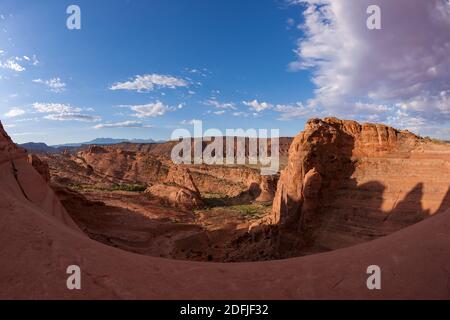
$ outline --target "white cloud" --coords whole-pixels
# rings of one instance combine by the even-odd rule
[[[280,114],[279,120],[287,121],[301,118],[318,117],[324,114],[320,110],[313,108],[304,106],[301,102],[296,102],[298,103],[285,105],[286,104],[280,104],[275,107],[275,111],[279,112]]]
[[[26,68],[19,64],[17,61],[21,61],[19,60],[14,58],[10,58],[4,62],[1,62],[0,60],[0,67],[6,69],[7,69],[18,72],[22,72],[26,70]]]
[[[91,122],[96,122],[101,120],[101,117],[97,116],[90,115],[77,113],[61,113],[59,114],[51,114],[44,117],[45,119],[59,121],[72,121]]]
[[[248,117],[248,113],[244,112],[233,112],[232,115],[236,117]]]
[[[224,110],[219,110],[221,111],[218,111],[212,112],[216,115],[223,115],[227,112]]]
[[[108,123],[104,123],[94,126],[95,129],[112,128],[150,128],[153,126],[147,125],[139,121],[123,121],[125,122]]]
[[[272,107],[274,106],[266,102],[261,102],[263,103],[258,102],[258,100],[254,100],[252,101],[243,101],[243,104],[249,107],[254,111],[256,112],[260,112],[266,110],[274,108]]]
[[[43,84],[50,88],[50,91],[57,93],[58,93],[62,92],[66,90],[66,85],[64,82],[63,83],[59,77],[55,77],[48,80],[37,79],[33,80],[31,80],[35,83]]]
[[[83,108],[73,107],[67,104],[55,103],[34,103],[32,106],[40,113],[78,113],[82,111],[83,111]]]
[[[162,116],[169,111],[173,111],[175,109],[170,107],[169,107],[158,100],[157,102],[143,105],[139,105],[125,106],[123,106],[129,108],[136,113],[132,115],[139,118],[155,117]]]
[[[39,113],[47,113],[48,115],[44,116],[44,119],[50,120],[61,121],[71,121],[92,122],[96,122],[101,120],[100,116],[85,114],[80,112],[90,112],[95,110],[91,108],[84,108],[74,107],[68,104],[54,103],[35,103],[31,106]]]
[[[352,117],[363,120],[376,118],[380,121],[392,121],[391,125],[401,126],[411,124],[422,125],[427,122],[442,124],[450,122],[450,105],[448,97],[450,78],[450,7],[447,0],[370,0],[348,1],[316,0],[294,0],[290,2],[305,4],[303,28],[305,35],[298,43],[297,54],[299,59],[290,65],[291,70],[310,69],[313,73],[313,82],[316,86],[315,97],[306,103],[306,107],[323,108],[327,113],[343,117]],[[366,27],[367,7],[373,4],[380,5],[382,12],[382,30],[370,30]]]
[[[207,72],[208,72],[207,69],[202,70],[196,69],[193,69],[189,70],[189,73],[202,76],[203,77],[207,77],[206,71]]]
[[[178,78],[172,76],[155,74],[147,74],[145,75],[139,75],[129,81],[125,82],[118,82],[114,84],[110,87],[110,90],[129,90],[141,92],[152,91],[159,88],[167,88],[174,89],[180,87],[188,87],[189,85],[188,81]]]
[[[196,119],[192,119],[190,120],[184,120],[179,123],[182,125],[195,125],[196,123],[200,123],[203,121]]]
[[[4,116],[8,118],[12,118],[21,116],[25,114],[26,112],[26,111],[20,108],[13,108],[9,110]]]
[[[212,106],[218,109],[225,109],[236,110],[236,108],[235,104],[231,102],[223,103],[220,102],[215,99],[210,99],[204,102],[204,104],[208,106]]]
[[[32,65],[35,66],[36,66],[40,63],[35,54],[34,56],[33,54],[32,59]]]

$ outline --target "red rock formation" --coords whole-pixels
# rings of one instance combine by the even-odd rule
[[[385,238],[347,249],[306,257],[270,262],[230,264],[215,264],[174,261],[137,255],[100,244],[88,238],[73,225],[54,195],[39,175],[26,161],[24,153],[13,145],[0,125],[0,260],[0,299],[227,299],[446,299],[450,299],[450,288],[448,284],[448,271],[450,267],[450,211],[443,212],[425,221]],[[382,291],[369,291],[366,285],[367,267],[376,264],[382,267]],[[81,267],[82,290],[70,290],[66,289],[67,267],[75,264]]]
[[[196,194],[200,195],[200,193],[197,187],[194,182],[189,170],[185,167],[176,165],[174,165],[170,167],[166,180],[166,183],[173,184],[180,186]]]
[[[314,251],[330,250],[349,246],[389,234],[421,220],[442,208],[450,208],[450,201],[445,196],[450,190],[450,146],[430,143],[406,131],[399,131],[384,125],[370,124],[361,125],[354,121],[344,121],[333,118],[327,118],[323,120],[315,119],[308,121],[305,130],[295,138],[289,152],[289,160],[286,169],[282,172],[273,206],[273,221],[285,229],[298,230],[304,239],[315,246]]]
[[[27,160],[28,158],[28,163],[29,163],[34,167],[47,183],[50,181],[50,170],[48,165],[47,162],[41,160],[37,155],[33,154],[29,154]]]
[[[272,202],[274,199],[276,191],[278,179],[279,179],[279,175],[273,175],[271,176],[261,176],[261,182],[259,186],[260,193],[256,199],[257,202]]]
[[[65,210],[58,199],[42,177],[28,162],[28,158],[26,152],[13,144],[10,138],[6,133],[0,122],[0,190],[2,190],[2,201],[0,201],[3,208],[9,208],[12,210],[18,210],[24,203],[36,212],[43,210],[50,216],[56,217],[61,222],[71,229],[79,231],[78,227],[74,223]]]
[[[204,204],[199,194],[193,192],[185,188],[178,186],[165,185],[163,184],[159,184],[150,187],[145,191],[146,193],[162,200],[162,202],[171,206],[179,208],[185,210],[190,210],[202,207]]]
[[[186,210],[190,210],[204,206],[201,195],[196,186],[188,169],[182,166],[171,166],[168,175],[164,184],[159,184],[149,187],[145,192],[166,202],[170,205]]]

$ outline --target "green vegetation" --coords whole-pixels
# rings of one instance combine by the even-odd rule
[[[114,185],[107,187],[93,185],[73,184],[71,184],[67,186],[73,190],[84,191],[92,190],[105,191],[117,191],[138,192],[144,192],[147,188],[148,187],[144,185],[134,184],[124,184]]]
[[[251,220],[258,219],[263,217],[267,214],[271,207],[270,205],[264,204],[243,204],[239,205],[227,206],[222,206],[210,207],[206,209],[195,210],[194,213],[198,214],[201,213],[210,213],[214,215],[220,212],[222,213],[227,212],[228,217],[233,216],[246,220]]]
[[[144,185],[134,184],[123,184],[121,185],[115,185],[109,190],[114,191],[119,191],[138,192],[144,192],[147,188],[148,187]]]
[[[244,205],[238,205],[229,207],[227,208],[233,211],[234,211],[247,218],[254,219],[262,218],[267,211],[268,207],[267,205],[259,204],[246,204]]]

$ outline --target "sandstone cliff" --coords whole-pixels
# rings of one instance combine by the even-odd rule
[[[45,165],[41,162],[38,163],[37,159],[30,160],[33,164],[38,164],[38,168],[41,172],[36,171],[28,162],[28,157],[25,151],[14,144],[4,130],[0,122],[0,187],[2,198],[0,205],[3,208],[9,208],[16,211],[22,203],[27,203],[37,214],[38,210],[42,210],[46,212],[45,217],[54,216],[68,227],[74,230],[79,231],[78,227],[74,223],[48,185],[46,179]]]
[[[302,239],[301,245],[308,244],[318,251],[335,249],[352,245],[386,235],[419,221],[436,212],[443,211],[450,206],[450,146],[442,146],[428,142],[407,131],[399,131],[385,125],[369,124],[360,124],[354,121],[344,121],[333,118],[327,118],[323,120],[315,119],[308,121],[305,130],[295,138],[290,148],[288,165],[281,175],[273,205],[273,222],[281,227],[299,235]]]

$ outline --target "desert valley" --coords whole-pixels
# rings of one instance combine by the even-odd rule
[[[2,264],[0,272],[4,297],[31,297],[29,287],[50,286],[44,297],[78,296],[145,297],[155,295],[183,297],[183,291],[169,293],[163,278],[180,277],[185,273],[207,270],[202,276],[211,277],[211,273],[223,272],[225,276],[212,280],[216,285],[242,278],[235,286],[268,277],[280,268],[295,272],[294,268],[308,268],[308,272],[299,272],[292,282],[318,289],[313,291],[289,291],[291,286],[278,279],[285,289],[268,295],[274,297],[365,297],[365,291],[348,292],[346,287],[357,285],[354,278],[362,278],[364,274],[345,277],[329,290],[320,289],[324,284],[311,283],[311,277],[334,277],[336,269],[343,267],[353,259],[379,261],[392,270],[394,277],[390,290],[384,290],[381,296],[398,297],[429,295],[431,291],[418,292],[401,289],[412,274],[433,274],[431,287],[420,281],[410,285],[420,288],[433,288],[432,294],[442,298],[450,295],[448,279],[450,267],[450,144],[419,137],[407,131],[400,131],[387,126],[327,118],[309,120],[304,131],[295,137],[280,139],[280,157],[283,167],[279,175],[262,176],[259,170],[250,166],[176,165],[170,161],[170,152],[175,142],[143,144],[89,145],[52,152],[33,151],[20,148],[2,131],[1,150],[2,180],[1,227],[2,257],[22,256],[10,265]],[[70,261],[89,269],[89,290],[82,293],[68,293],[56,280],[65,274],[65,263]],[[210,291],[211,287],[195,282],[189,286],[202,286],[197,296],[209,298],[222,295]],[[235,297],[255,297],[260,293],[249,287],[241,293],[225,291]],[[124,273],[143,284],[125,290]],[[185,260],[184,267],[179,269],[167,259]],[[248,273],[256,265],[269,261],[265,268]],[[114,271],[97,271],[106,265],[114,267]],[[143,269],[130,275],[126,269]],[[411,259],[420,259],[412,270]],[[333,261],[333,266],[325,266],[326,261]],[[312,272],[315,263],[322,267]],[[44,292],[33,291],[38,298]],[[145,283],[153,283],[144,290]],[[404,270],[400,276],[396,270]],[[291,260],[276,260],[299,257]]]

